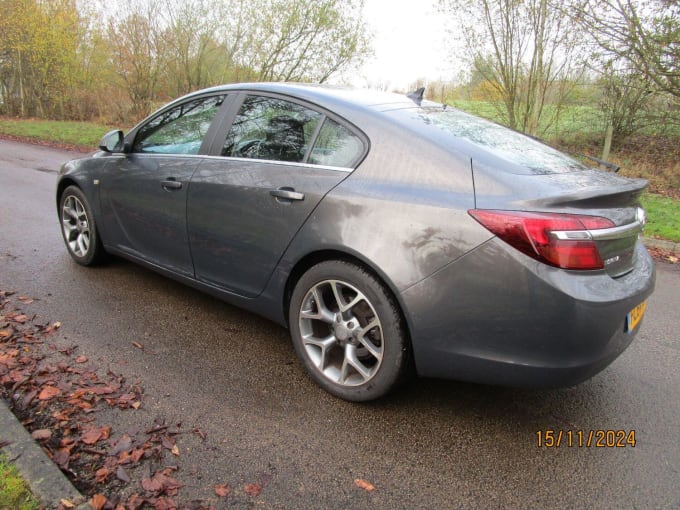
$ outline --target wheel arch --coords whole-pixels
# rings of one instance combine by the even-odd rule
[[[78,181],[74,179],[69,176],[65,176],[60,179],[57,184],[56,199],[56,205],[58,210],[61,198],[63,193],[66,188],[72,185],[77,187],[83,191]]]
[[[405,329],[408,341],[410,358],[413,359],[413,352],[410,323],[409,318],[404,310],[404,306],[399,293],[387,276],[372,265],[367,261],[357,255],[339,250],[331,249],[326,249],[309,253],[298,260],[289,274],[284,289],[284,293],[282,302],[283,306],[283,314],[285,318],[286,324],[289,327],[288,311],[293,290],[303,274],[313,266],[319,263],[331,260],[339,260],[355,264],[373,275],[383,286],[397,307]]]

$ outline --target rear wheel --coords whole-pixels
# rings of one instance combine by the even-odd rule
[[[72,258],[78,263],[85,266],[93,265],[102,261],[105,255],[104,249],[99,237],[93,214],[87,198],[80,188],[72,185],[66,188],[61,195],[59,209],[63,237],[68,251]]]
[[[312,378],[323,388],[342,399],[353,401],[367,401],[381,397],[398,385],[406,373],[409,355],[408,340],[398,308],[382,284],[375,276],[356,265],[342,261],[326,261],[310,268],[299,280],[292,294],[289,312],[291,334],[296,351]]]

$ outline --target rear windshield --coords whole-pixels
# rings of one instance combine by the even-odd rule
[[[412,119],[440,129],[460,139],[468,141],[498,157],[517,165],[530,169],[535,173],[547,174],[568,172],[586,169],[585,165],[554,149],[530,137],[484,119],[468,114],[456,109],[440,105],[432,106],[424,104],[422,108],[410,110]]]

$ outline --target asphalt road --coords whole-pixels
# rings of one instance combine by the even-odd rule
[[[378,403],[359,405],[336,400],[315,386],[302,371],[284,329],[120,259],[98,269],[81,268],[71,261],[62,243],[53,195],[58,164],[72,156],[66,152],[0,140],[0,286],[39,299],[30,309],[46,320],[61,320],[60,336],[101,367],[140,381],[145,391],[142,409],[122,414],[113,430],[149,423],[158,415],[187,429],[199,427],[208,435],[203,443],[194,434],[180,437],[179,477],[187,484],[181,499],[214,497],[214,484],[228,482],[235,486],[258,479],[265,487],[253,506],[265,508],[653,508],[680,508],[680,267],[662,264],[658,269],[657,290],[651,298],[642,329],[633,345],[603,373],[577,387],[546,391],[529,391],[432,380],[414,380],[407,388]],[[635,448],[537,447],[537,431],[635,430]],[[378,489],[369,493],[354,486],[354,479],[366,479]],[[233,506],[247,506],[244,500],[233,499]],[[145,352],[133,347],[132,341],[144,344]]]

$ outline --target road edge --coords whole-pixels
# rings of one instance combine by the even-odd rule
[[[645,237],[643,240],[643,244],[648,247],[657,248],[669,251],[672,253],[680,253],[680,243],[666,240],[653,238],[649,238]]]
[[[76,510],[91,510],[84,496],[77,490],[66,476],[48,456],[14,415],[5,400],[0,398],[0,443],[10,443],[0,449],[8,458],[28,485],[33,495],[48,508],[59,508],[61,499],[65,499],[76,505]]]

